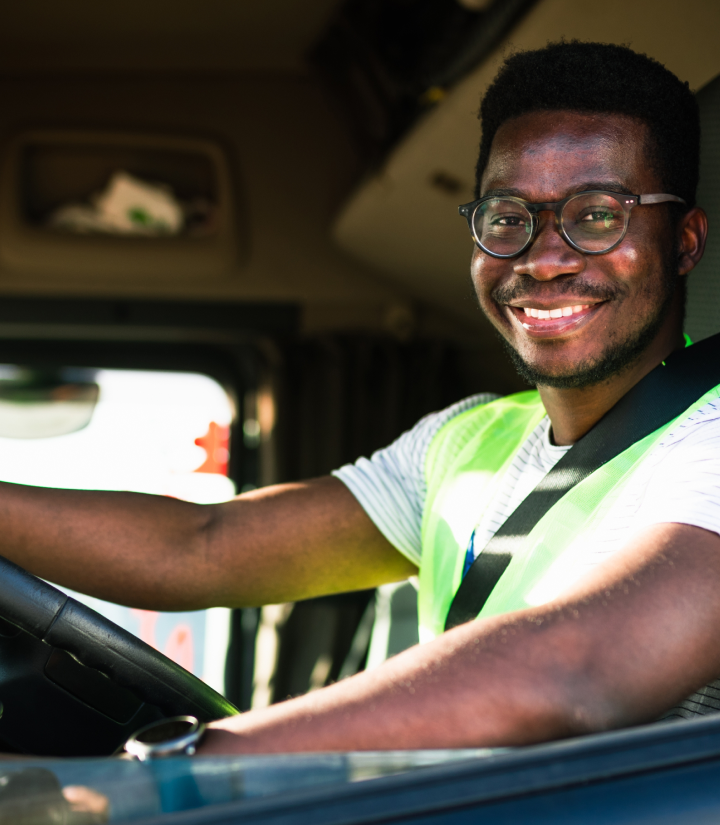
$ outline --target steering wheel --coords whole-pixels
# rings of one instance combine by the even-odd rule
[[[113,754],[135,730],[152,721],[174,715],[193,715],[205,722],[239,713],[232,704],[198,678],[122,628],[13,563],[0,556],[0,750],[47,756],[92,756]]]

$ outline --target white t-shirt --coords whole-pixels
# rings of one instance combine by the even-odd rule
[[[623,547],[638,532],[653,524],[671,522],[697,526],[720,534],[720,400],[713,400],[691,415],[685,422],[669,431],[646,457],[595,533],[593,541],[586,544],[569,569],[555,572],[529,595],[532,604],[541,604],[554,598],[589,570]],[[431,441],[441,427],[459,413],[491,400],[496,396],[485,394],[470,397],[442,411],[428,415],[389,446],[336,471],[334,475],[345,483],[383,534],[400,552],[417,565],[421,564],[421,524],[426,495],[424,465]],[[549,419],[545,418],[526,441],[513,462],[475,531],[474,552],[479,553],[500,526],[569,448],[551,444]],[[670,715],[690,716],[720,709],[720,682],[716,682],[689,698]]]

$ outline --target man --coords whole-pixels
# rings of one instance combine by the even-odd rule
[[[640,380],[683,343],[685,278],[702,256],[707,228],[706,215],[694,205],[699,149],[697,106],[686,86],[655,62],[621,47],[571,43],[513,56],[506,63],[481,106],[483,137],[478,165],[478,199],[467,210],[476,243],[471,271],[480,306],[508,345],[521,371],[540,391],[490,402],[478,396],[424,420],[390,448],[331,477],[255,491],[224,505],[204,507],[149,496],[4,487],[0,503],[6,555],[41,576],[107,599],[163,610],[273,603],[399,581],[420,570],[420,613],[426,642],[379,667],[304,697],[213,724],[199,753],[517,745],[657,719],[678,705],[678,716],[719,707],[708,684],[719,675],[720,489],[714,456],[720,451],[720,393],[714,390],[642,446],[633,462],[599,493],[574,492],[587,515],[576,534],[551,513],[518,570],[507,569],[479,618],[442,633],[449,604],[467,565],[554,463]]]

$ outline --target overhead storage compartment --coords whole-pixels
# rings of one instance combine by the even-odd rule
[[[0,184],[0,261],[3,267],[48,275],[122,275],[132,278],[152,275],[153,279],[204,279],[229,275],[237,261],[236,215],[227,159],[221,148],[209,140],[116,132],[32,131],[17,136],[4,148]]]

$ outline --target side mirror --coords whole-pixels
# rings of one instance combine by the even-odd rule
[[[9,438],[31,439],[55,437],[75,432],[87,426],[91,420],[99,397],[99,385],[93,380],[95,372],[87,370],[50,370],[6,365],[0,367],[0,437]]]

